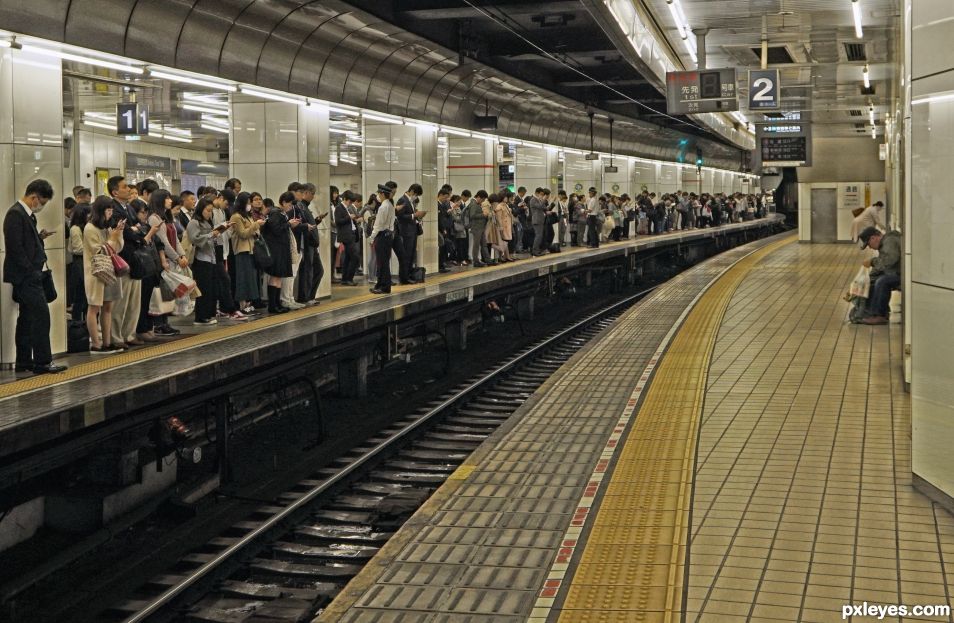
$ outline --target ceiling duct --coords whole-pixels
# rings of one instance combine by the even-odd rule
[[[849,61],[868,61],[866,53],[865,46],[863,43],[853,43],[845,42],[844,46],[846,54],[846,59]]]
[[[773,65],[782,64],[792,64],[796,62],[785,46],[769,46],[767,51],[768,63]],[[759,59],[761,59],[762,52],[761,48],[752,47],[754,48],[750,48],[753,54]]]

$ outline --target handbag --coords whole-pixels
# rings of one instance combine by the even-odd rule
[[[111,245],[107,244],[104,247],[111,261],[114,271],[115,277],[121,277],[129,274],[130,270],[129,264],[120,256],[113,249]]]
[[[152,290],[148,312],[149,316],[160,316],[172,313],[175,308],[174,300],[164,301],[160,288],[157,287]]]
[[[145,244],[133,250],[130,267],[130,277],[134,279],[142,279],[158,275],[161,270],[161,266],[157,250],[153,244]]]
[[[57,299],[57,293],[53,279],[52,271],[48,266],[41,272],[41,281],[45,297],[47,303],[51,303]]]
[[[273,263],[273,259],[266,241],[260,236],[253,241],[253,261],[256,267],[260,270],[266,270],[272,267]]]
[[[106,286],[114,284],[117,279],[116,271],[112,257],[104,247],[99,252],[92,256],[91,261],[91,273]]]
[[[165,279],[160,279],[158,288],[159,288],[163,301],[174,301],[176,297],[175,293],[168,283]]]
[[[416,221],[416,235],[421,237],[424,233],[423,225],[422,225],[421,221]]]

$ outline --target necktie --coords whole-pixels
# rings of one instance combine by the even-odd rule
[[[31,214],[30,217],[35,227],[37,224],[37,218],[35,214]]]

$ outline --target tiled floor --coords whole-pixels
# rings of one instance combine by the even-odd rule
[[[840,621],[843,604],[951,604],[954,588],[954,517],[911,488],[909,397],[902,388],[900,325],[869,327],[845,323],[846,304],[840,300],[859,260],[856,248],[845,245],[791,245],[769,256],[741,285],[732,300],[713,353],[698,448],[690,555],[687,621]],[[950,616],[922,619],[954,621]],[[854,616],[853,621],[878,620]]]

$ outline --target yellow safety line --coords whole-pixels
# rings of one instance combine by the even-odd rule
[[[559,620],[565,622],[611,621],[672,623],[681,620],[697,436],[711,355],[726,310],[738,285],[761,259],[794,240],[790,238],[763,247],[734,265],[702,296],[679,329],[659,365],[618,458],[563,604]]]

